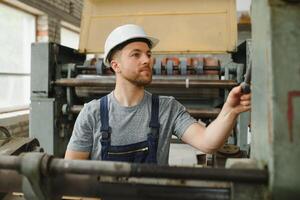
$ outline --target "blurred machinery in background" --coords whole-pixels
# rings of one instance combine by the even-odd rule
[[[55,44],[52,43],[48,44],[34,44],[32,47],[32,82],[30,131],[31,135],[39,139],[46,152],[62,157],[65,151],[66,145],[72,133],[74,123],[77,116],[83,106],[83,104],[93,99],[97,99],[109,93],[114,89],[115,77],[110,69],[105,68],[102,63],[102,59],[85,60],[85,55],[77,53],[75,50]],[[208,123],[217,116],[226,98],[226,95],[231,88],[239,84],[243,79],[244,69],[244,65],[232,62],[222,65],[217,58],[207,57],[165,57],[157,56],[153,70],[153,81],[146,89],[154,94],[165,95],[171,95],[181,102],[194,117]],[[247,134],[247,125],[243,134]],[[241,128],[238,132],[242,132]]]
[[[241,83],[246,71],[250,41],[245,41],[237,50],[237,34],[235,0],[191,1],[187,3],[181,0],[173,1],[143,1],[131,0],[125,2],[117,0],[113,1],[85,1],[82,19],[79,51],[52,43],[38,43],[32,45],[31,74],[30,136],[38,139],[46,153],[63,158],[77,116],[85,103],[93,99],[98,99],[114,90],[115,77],[112,71],[104,66],[101,58],[85,59],[88,53],[102,53],[105,39],[111,30],[122,24],[131,23],[141,25],[148,34],[160,39],[160,43],[152,50],[155,61],[153,69],[153,82],[145,89],[154,94],[173,96],[185,106],[190,114],[208,124],[218,115],[231,88]],[[3,167],[8,170],[0,171],[1,177],[9,177],[10,183],[6,185],[0,180],[1,191],[12,192],[23,191],[26,199],[58,199],[63,195],[102,197],[106,199],[222,199],[240,199],[240,193],[255,191],[258,185],[264,187],[268,177],[266,170],[237,170],[217,169],[172,167],[168,166],[152,166],[121,163],[88,161],[76,162],[54,158],[45,154],[32,153],[17,157],[0,157],[0,168]],[[210,166],[224,166],[227,157],[247,157],[249,153],[249,145],[247,139],[249,116],[239,118],[229,146],[225,146],[211,159]],[[207,166],[207,158],[204,159],[204,166]],[[262,192],[254,195],[260,197]],[[122,3],[120,7],[115,6]]]
[[[125,5],[122,0],[104,1],[89,1],[85,1],[81,27],[80,52],[53,43],[32,45],[32,59],[30,135],[37,138],[47,153],[62,157],[71,134],[74,122],[84,103],[109,93],[114,88],[114,77],[110,70],[103,67],[101,59],[86,60],[86,54],[103,52],[104,41],[108,33],[116,26],[126,23],[135,23],[143,26],[148,34],[161,39],[161,43],[154,49],[155,64],[153,70],[153,82],[146,90],[161,95],[173,95],[186,106],[191,115],[208,123],[216,117],[230,89],[241,82],[244,74],[252,61],[252,76],[251,152],[249,152],[249,142],[247,138],[249,119],[248,113],[240,115],[230,144],[219,151],[215,158],[232,157],[246,157],[250,155],[250,159],[228,159],[224,168],[159,166],[97,161],[69,161],[38,153],[28,153],[22,156],[0,156],[0,192],[23,192],[26,199],[61,199],[62,195],[94,197],[108,199],[236,199],[242,200],[263,199],[296,199],[300,196],[299,159],[300,154],[299,141],[300,118],[299,111],[300,82],[299,75],[299,39],[300,35],[299,16],[299,0],[254,0],[252,4],[252,41],[246,41],[237,48],[236,41],[235,0],[194,0],[187,2],[182,0],[148,1],[128,0]],[[247,153],[242,156],[240,150]],[[212,166],[219,166],[217,162]]]
[[[0,155],[19,155],[20,153],[29,152],[43,152],[43,149],[39,147],[39,142],[36,138],[20,137],[16,137],[12,136],[8,129],[2,126],[0,126]]]
[[[178,1],[174,4],[168,1],[159,1],[155,3],[134,1],[127,1],[124,9],[120,9],[117,13],[115,4],[120,1],[99,2],[89,1],[85,2],[81,26],[80,52],[53,43],[32,45],[32,60],[30,136],[38,138],[45,151],[56,156],[63,157],[69,139],[72,133],[74,122],[84,103],[88,102],[93,99],[98,99],[114,90],[115,77],[112,71],[104,66],[100,57],[86,60],[85,55],[89,53],[102,53],[105,39],[110,31],[121,24],[128,23],[140,24],[148,34],[160,39],[160,43],[153,50],[155,61],[153,69],[153,81],[146,89],[152,93],[162,95],[173,96],[185,106],[190,114],[208,124],[217,116],[225,100],[229,90],[243,81],[243,77],[247,66],[247,57],[246,48],[250,42],[242,44],[239,52],[232,55],[227,52],[236,50],[237,37],[235,1],[231,0],[221,1],[207,1],[203,2],[195,1],[187,4],[183,1]],[[249,117],[239,118],[231,144],[238,145],[238,154],[240,146],[248,155],[249,149],[247,137]],[[233,152],[227,150],[222,152],[231,156]],[[201,28],[205,26],[205,32]],[[182,9],[178,4],[183,5]],[[172,22],[176,19],[177,23]]]

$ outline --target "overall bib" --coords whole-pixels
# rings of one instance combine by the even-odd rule
[[[157,151],[159,132],[159,97],[153,94],[152,96],[151,119],[149,125],[151,129],[151,133],[148,133],[147,140],[140,142],[127,145],[111,146],[111,129],[109,126],[108,103],[108,99],[106,95],[100,99],[100,112],[101,126],[100,130],[102,134],[101,141],[100,139],[101,145],[101,160],[115,161],[135,163],[157,163],[157,156],[156,158]]]

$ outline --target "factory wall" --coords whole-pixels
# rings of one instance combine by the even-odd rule
[[[27,5],[37,9],[44,13],[44,15],[37,15],[37,42],[44,42],[48,40],[50,42],[55,42],[60,43],[60,39],[61,21],[64,21],[76,27],[80,28],[80,20],[83,4],[83,0],[18,0]]]
[[[36,17],[36,42],[52,42],[61,43],[61,28],[66,28],[79,34],[80,20],[83,4],[83,0],[20,0],[16,1],[8,0],[4,0],[2,3],[12,8],[31,14]],[[13,110],[15,109],[0,110],[0,126],[5,126],[10,132],[14,136],[29,136],[29,108],[24,107]]]

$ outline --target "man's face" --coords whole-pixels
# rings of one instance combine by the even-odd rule
[[[132,42],[125,46],[121,51],[117,53],[116,59],[118,64],[119,70],[117,73],[121,77],[127,80],[133,84],[137,86],[145,86],[151,83],[152,79],[152,74],[153,60],[150,49],[146,43],[142,42]]]

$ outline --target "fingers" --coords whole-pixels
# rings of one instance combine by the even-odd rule
[[[251,94],[249,93],[250,94],[245,94],[240,97],[240,105],[245,106],[250,106],[251,104]]]
[[[229,96],[233,98],[240,97],[241,97],[241,101],[242,100],[250,99],[251,95],[251,93],[245,94],[242,92],[242,86],[240,85],[238,86],[237,86],[233,88],[232,89],[229,94]]]
[[[251,109],[251,105],[241,105],[237,107],[236,106],[235,111],[238,115],[239,114],[243,112],[249,111]]]
[[[250,110],[251,109],[251,105],[247,106],[243,106],[242,109],[243,111],[241,112],[245,112]]]
[[[240,97],[240,99],[241,101],[246,100],[251,100],[251,93],[247,94],[245,94]]]
[[[250,106],[251,104],[251,102],[249,101],[242,101],[241,100],[240,105],[245,106]]]
[[[242,94],[244,95],[240,96],[240,100],[239,105],[237,108],[237,112],[241,113],[244,112],[249,111],[251,108],[251,93],[247,94]]]
[[[242,92],[242,88],[241,86],[237,86],[233,88],[229,94],[228,98],[227,98],[226,102],[229,107],[243,109],[240,111],[238,112],[243,112],[249,110],[251,105],[251,93],[247,94],[243,94]],[[244,107],[246,108],[243,108]]]
[[[240,85],[235,87],[230,91],[230,94],[228,95],[238,96],[236,95],[241,95],[242,93],[242,88]]]
[[[250,110],[251,108],[251,106],[242,106],[241,111],[241,112],[245,112]]]

